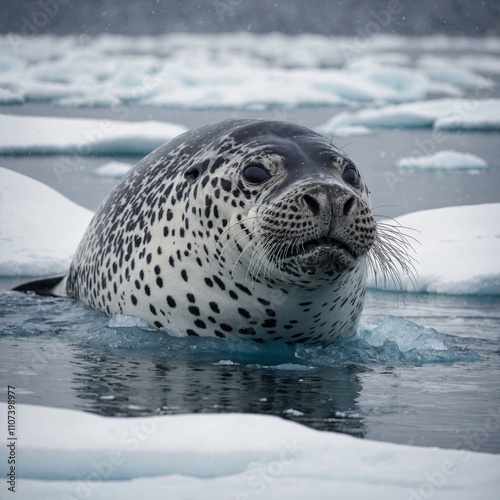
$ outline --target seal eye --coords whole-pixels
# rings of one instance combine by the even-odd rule
[[[354,165],[350,164],[352,165],[348,165],[342,174],[342,179],[347,183],[356,188],[359,188],[361,183],[360,181],[360,177],[359,173],[357,169]]]
[[[246,180],[251,183],[256,184],[261,183],[269,179],[272,175],[262,166],[257,164],[253,164],[246,167],[243,171],[243,175]]]

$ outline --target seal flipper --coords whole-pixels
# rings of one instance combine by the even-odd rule
[[[14,288],[13,291],[17,291],[25,293],[31,292],[40,295],[58,297],[68,297],[66,290],[66,281],[67,275],[61,275],[45,278],[44,278],[24,283]]]

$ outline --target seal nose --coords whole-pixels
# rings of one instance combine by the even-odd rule
[[[338,214],[342,210],[343,217],[347,217],[355,204],[355,196],[348,196],[344,193],[334,192],[330,193],[324,192],[310,192],[307,194],[302,195],[302,200],[305,205],[316,218],[323,210],[327,211],[324,213],[330,213],[332,209],[336,209]]]

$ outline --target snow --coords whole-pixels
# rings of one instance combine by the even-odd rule
[[[103,177],[116,178],[120,178],[126,174],[133,166],[124,162],[112,161],[98,167],[92,172],[94,176]]]
[[[92,216],[92,212],[77,205],[52,189],[37,181],[25,176],[0,167],[0,276],[48,276],[66,273],[77,246]]]
[[[336,433],[317,431],[279,417],[247,414],[205,414],[124,418],[109,418],[72,410],[16,404],[16,431],[21,439],[17,443],[20,461],[17,467],[16,493],[22,498],[119,498],[123,500],[141,498],[209,499],[220,498],[247,500],[256,498],[277,499],[330,498],[333,491],[338,499],[363,498],[391,500],[428,498],[457,500],[475,498],[496,499],[500,486],[500,456],[467,451],[416,447],[370,441]],[[0,402],[0,426],[7,430],[7,405]],[[1,474],[5,478],[7,462],[1,461]]]
[[[377,108],[371,108],[353,112],[341,112],[317,128],[323,135],[335,134],[336,130],[348,126],[363,126],[371,128],[424,127],[449,130],[478,130],[485,131],[500,130],[500,99],[436,99],[427,101],[384,106]]]
[[[396,163],[397,167],[403,169],[426,170],[469,170],[476,171],[479,169],[489,168],[487,162],[483,159],[475,155],[468,153],[464,153],[451,150],[444,150],[428,155],[411,156],[399,159]]]
[[[147,154],[177,135],[186,131],[185,127],[179,125],[154,121],[132,122],[108,120],[81,119],[30,116],[0,115],[0,154],[58,154],[69,153],[78,155],[133,154],[142,155]]]
[[[155,37],[131,37],[107,35],[83,38],[76,36],[20,38],[13,35],[0,36],[0,100],[5,103],[36,102],[44,101],[60,106],[121,108],[136,104],[189,109],[266,108],[370,103],[375,105],[423,100],[431,93],[457,97],[464,90],[490,89],[493,83],[480,73],[498,74],[498,63],[493,56],[478,57],[475,62],[465,58],[456,48],[462,46],[470,50],[497,51],[500,41],[494,38],[480,41],[473,39],[433,39],[453,54],[447,57],[424,56],[416,61],[407,53],[416,49],[427,50],[430,41],[382,35],[365,39],[311,35],[289,36],[276,33],[268,34],[237,33],[200,35],[173,33]]]
[[[500,295],[500,203],[460,206],[421,211],[397,217],[395,223],[414,230],[402,230],[420,242],[413,245],[416,271],[417,275],[416,288],[409,277],[402,277],[402,290],[410,291],[451,294],[492,295]],[[374,277],[370,278],[369,286],[375,287]],[[388,283],[388,289],[398,289],[394,284]]]

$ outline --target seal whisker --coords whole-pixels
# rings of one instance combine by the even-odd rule
[[[254,226],[248,226],[250,227],[244,226],[246,227],[241,228],[229,237],[222,245],[221,254],[226,250],[226,246],[232,241],[236,242],[230,247],[233,249],[238,245],[242,238],[239,240],[235,240],[241,233],[245,233],[245,237],[249,233],[255,232]],[[243,225],[243,223],[249,221],[253,219],[258,219],[258,216],[251,216],[253,217],[248,217],[242,220],[231,225],[230,228],[234,228],[234,227]],[[223,236],[219,240],[220,242]]]
[[[408,228],[399,224],[396,220],[388,217],[393,224],[377,221],[377,228],[376,237],[371,250],[368,254],[368,261],[374,277],[376,286],[378,286],[379,274],[383,279],[383,285],[386,286],[388,281],[392,281],[396,290],[403,290],[402,275],[408,276],[413,287],[416,288],[416,281],[415,258],[410,252],[415,252],[412,245],[412,241],[418,243],[417,239],[410,235],[405,233],[404,230],[412,230],[412,228]]]

